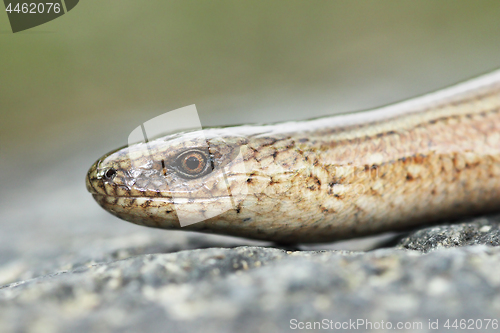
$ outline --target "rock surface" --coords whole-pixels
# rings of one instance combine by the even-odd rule
[[[492,246],[500,246],[500,216],[490,216],[487,218],[479,218],[466,222],[457,224],[443,225],[427,228],[417,231],[402,240],[399,245],[404,248],[412,250],[416,250],[426,252],[437,249],[461,246],[476,245],[480,244]]]
[[[283,332],[323,328],[359,331],[398,331],[435,332],[429,325],[442,331],[459,331],[461,323],[474,328],[481,323],[484,330],[489,318],[489,330],[498,331],[500,316],[500,249],[497,245],[500,228],[500,216],[488,216],[451,225],[439,225],[415,231],[403,237],[396,246],[364,251],[319,250],[303,247],[295,250],[275,248],[270,246],[237,246],[238,240],[214,236],[192,235],[182,237],[159,231],[158,237],[149,233],[118,237],[107,242],[80,244],[76,249],[52,258],[44,257],[0,266],[0,279],[16,281],[0,287],[0,332]],[[446,330],[447,319],[451,329]]]

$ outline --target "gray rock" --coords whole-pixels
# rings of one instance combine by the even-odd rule
[[[399,241],[398,247],[425,252],[441,248],[446,248],[481,244],[483,245],[496,246],[500,245],[500,215],[478,218],[466,222],[455,224],[443,225],[439,225],[419,230],[412,233]]]
[[[15,263],[0,267],[0,278],[9,274],[11,279],[21,276],[32,276],[0,287],[0,332],[261,332],[285,332],[307,328],[340,328],[355,331],[396,331],[398,323],[408,325],[406,331],[424,332],[454,331],[453,325],[483,325],[483,331],[489,319],[500,320],[500,248],[491,246],[498,244],[498,217],[484,217],[459,224],[437,226],[415,231],[401,240],[398,246],[368,251],[314,250],[291,250],[262,246],[233,247],[239,240],[219,237],[157,231],[117,237],[104,242],[83,243],[58,256],[41,256],[16,268]],[[498,331],[498,321],[489,321],[489,331]],[[33,264],[28,274],[23,267]],[[429,324],[437,325],[438,330],[430,329]]]

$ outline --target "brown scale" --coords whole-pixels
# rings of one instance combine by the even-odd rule
[[[202,131],[208,141],[162,138],[150,142],[153,163],[150,169],[138,167],[128,159],[126,148],[105,155],[90,168],[86,179],[87,188],[102,207],[122,219],[150,227],[217,233],[287,243],[323,242],[411,228],[419,225],[453,220],[468,215],[481,214],[498,210],[500,197],[500,70],[443,91],[375,110],[308,121],[269,125],[215,128]],[[174,169],[175,156],[208,143],[216,170],[194,179],[185,179]],[[177,216],[178,205],[187,205],[201,214],[209,213],[227,193],[227,186],[220,179],[222,167],[229,182],[234,207],[206,220],[181,228]],[[240,151],[246,171],[238,169],[235,158]],[[185,203],[174,203],[173,199],[181,196],[186,199]],[[142,156],[139,165],[147,160]]]

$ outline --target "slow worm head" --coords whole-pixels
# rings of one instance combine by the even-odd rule
[[[90,169],[86,178],[87,189],[104,209],[125,220],[150,227],[217,233],[287,243],[323,242],[403,229],[458,217],[498,210],[500,201],[500,70],[453,87],[390,106],[367,111],[312,120],[265,125],[249,125],[181,132],[116,150],[100,158]]]

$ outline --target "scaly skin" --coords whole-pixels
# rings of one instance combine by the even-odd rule
[[[363,112],[306,121],[264,125],[215,128],[167,136],[149,142],[149,151],[144,143],[132,147],[134,154],[129,158],[129,148],[123,148],[104,156],[91,167],[86,178],[87,188],[102,207],[122,219],[145,226],[168,229],[181,229],[175,210],[180,208],[196,217],[216,212],[230,200],[233,208],[207,220],[186,226],[182,230],[216,233],[286,243],[324,242],[410,228],[418,225],[500,210],[500,70],[460,85],[391,106]],[[187,180],[171,169],[176,157],[189,149],[204,147],[206,141],[213,156],[215,170],[199,178]],[[103,176],[110,167],[117,171],[113,180]],[[223,167],[226,171],[226,182],[221,172]],[[228,198],[227,183],[231,191]],[[240,152],[243,160],[236,158]]]

